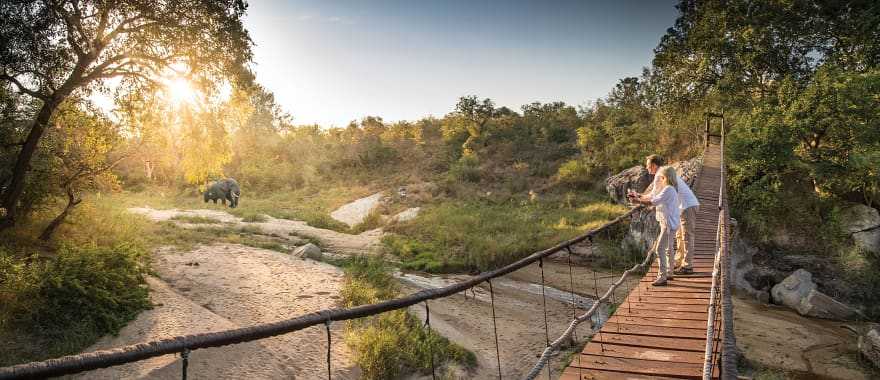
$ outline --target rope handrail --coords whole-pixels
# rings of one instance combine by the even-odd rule
[[[725,126],[723,112],[720,116],[721,120],[720,147],[720,178],[718,204],[719,213],[716,240],[716,254],[713,266],[711,289],[708,310],[706,345],[704,356],[703,379],[710,380],[713,376],[715,369],[716,327],[719,305],[721,310],[721,327],[723,331],[721,354],[721,379],[736,379],[737,375],[736,360],[736,351],[732,309],[733,308],[730,287],[730,256],[728,239],[731,233],[729,225],[729,213],[727,201],[726,182],[726,172],[724,152],[725,144]],[[707,117],[707,144],[709,138]]]
[[[285,320],[214,332],[184,335],[107,350],[91,352],[0,368],[0,380],[50,377],[73,374],[147,359],[152,357],[205,348],[218,347],[261,339],[279,335],[334,321],[342,321],[360,318],[405,308],[425,301],[451,296],[490,280],[513,272],[589,239],[601,232],[627,219],[643,207],[637,206],[614,219],[586,233],[543,250],[535,252],[524,258],[500,268],[480,274],[470,279],[440,288],[424,290],[405,296],[377,303],[348,308],[327,309]],[[603,299],[609,297],[607,291]],[[596,309],[597,301],[591,310]]]

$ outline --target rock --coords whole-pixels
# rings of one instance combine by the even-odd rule
[[[783,281],[772,288],[771,293],[774,302],[780,304],[788,306],[794,309],[798,308],[802,300],[808,296],[811,291],[815,290],[816,285],[812,280],[812,274],[804,269],[798,269]]]
[[[414,208],[409,208],[395,215],[392,219],[398,222],[405,222],[413,219],[418,216],[420,211],[420,207],[412,207]]]
[[[371,212],[379,206],[383,197],[383,193],[380,192],[367,197],[361,198],[342,206],[329,214],[333,219],[345,223],[351,227],[361,223]]]
[[[292,252],[292,255],[303,258],[307,258],[315,260],[320,260],[323,256],[320,248],[314,244],[308,242],[308,244],[298,247]]]
[[[796,310],[800,315],[819,318],[839,320],[849,320],[859,317],[859,312],[819,291],[812,279],[812,274],[804,269],[799,269],[771,289],[772,298],[775,303],[782,304]]]
[[[852,235],[853,241],[856,246],[864,250],[875,253],[880,253],[880,214],[877,209],[861,204],[852,204],[843,209],[841,213],[841,220],[845,231]]]
[[[606,189],[614,202],[621,204],[627,204],[626,194],[628,189],[640,192],[644,191],[650,184],[653,178],[643,166],[636,166],[610,177],[606,181]]]
[[[880,368],[880,326],[874,325],[867,333],[859,337],[858,346],[860,353],[873,364],[876,368]]]

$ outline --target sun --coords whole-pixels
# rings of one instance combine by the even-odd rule
[[[188,103],[193,103],[197,98],[197,93],[190,81],[181,77],[177,77],[168,81],[165,86],[170,101],[175,104]]]

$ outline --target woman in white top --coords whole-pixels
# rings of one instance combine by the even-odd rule
[[[673,278],[674,258],[674,248],[673,244],[676,231],[679,227],[680,221],[680,214],[676,180],[677,176],[673,167],[667,166],[661,168],[657,173],[658,179],[656,183],[662,186],[660,190],[655,189],[651,194],[642,196],[636,199],[640,203],[651,205],[655,206],[655,214],[660,226],[660,232],[652,250],[658,254],[659,268],[658,276],[652,285],[659,286],[666,285],[667,281]]]

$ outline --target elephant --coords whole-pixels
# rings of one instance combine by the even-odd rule
[[[226,178],[210,184],[204,194],[204,202],[206,203],[211,199],[215,205],[219,199],[225,206],[228,199],[229,203],[229,207],[234,208],[238,206],[241,191],[238,182],[231,178]]]

